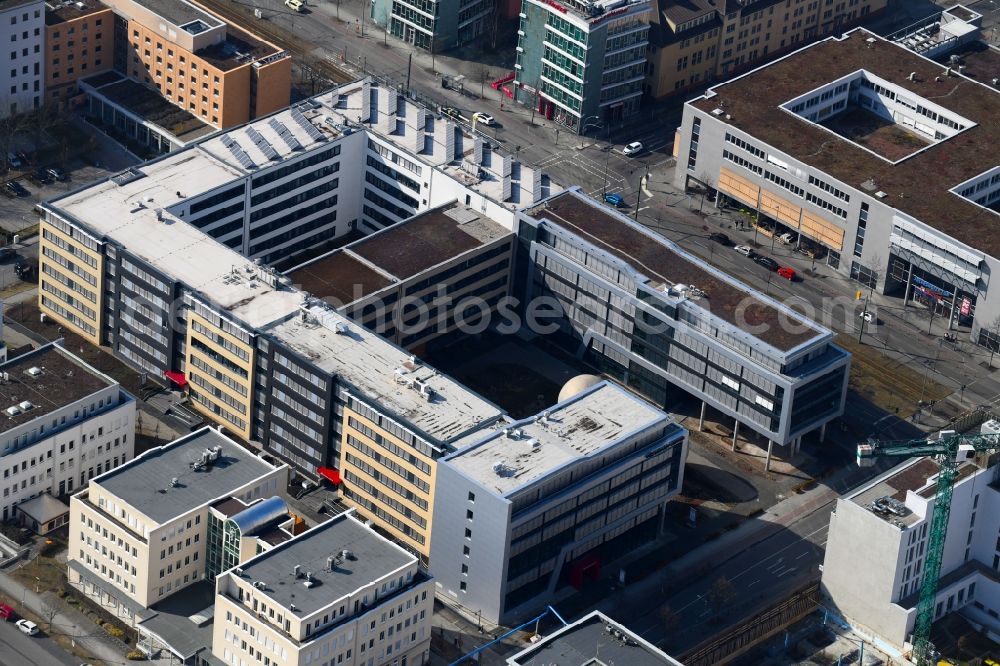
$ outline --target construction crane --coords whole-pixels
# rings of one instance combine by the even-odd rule
[[[991,451],[1000,448],[1000,434],[979,434],[959,435],[952,431],[942,431],[933,439],[916,440],[899,442],[881,442],[871,439],[857,447],[857,464],[862,467],[874,466],[876,459],[890,457],[936,457],[940,466],[929,533],[929,538],[920,590],[913,635],[913,660],[919,666],[929,666],[932,662],[933,647],[929,640],[949,519],[954,485],[960,464],[973,458],[977,452]]]

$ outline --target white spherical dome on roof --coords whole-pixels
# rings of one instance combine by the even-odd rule
[[[558,395],[558,402],[561,403],[581,393],[587,389],[603,381],[601,377],[589,374],[581,374],[567,381],[561,389]]]

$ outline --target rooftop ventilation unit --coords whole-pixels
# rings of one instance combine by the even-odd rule
[[[18,404],[19,408],[24,411],[28,411],[34,407],[34,405],[29,401],[23,401]]]
[[[888,195],[886,192],[882,191],[878,191],[874,194],[877,198],[882,199],[886,198]]]
[[[345,549],[342,550],[340,555],[344,560],[353,561],[357,559],[353,552],[349,550]]]
[[[349,327],[347,323],[343,322],[336,322],[334,326],[334,332],[339,335],[347,335],[349,332]]]
[[[299,565],[294,565],[293,570],[293,571],[295,578],[297,578],[301,577],[301,566]]]
[[[17,406],[13,406],[4,410],[9,417],[13,417],[19,415],[21,411]]]
[[[266,587],[266,583],[263,581],[254,581],[253,584],[254,588],[261,590],[264,590]]]
[[[30,376],[35,377],[41,375],[43,371],[41,367],[33,366],[26,371]]]
[[[176,477],[172,477],[170,483],[171,487],[177,487],[179,484],[179,479]]]
[[[517,470],[505,461],[497,461],[492,467],[494,473],[498,476],[505,478],[513,477]]]

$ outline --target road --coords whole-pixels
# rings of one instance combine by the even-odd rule
[[[11,666],[52,666],[56,665],[69,666],[76,666],[80,662],[61,650],[55,642],[41,633],[33,637],[28,636],[19,631],[13,622],[0,622],[0,664]]]

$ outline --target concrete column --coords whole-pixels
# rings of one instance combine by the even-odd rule
[[[913,264],[911,261],[910,264],[907,275],[907,279],[906,286],[904,292],[904,308],[908,307],[908,301],[912,284]]]
[[[767,454],[765,464],[765,471],[770,471],[770,466],[772,454],[773,440],[768,439],[768,443]]]
[[[948,326],[947,330],[949,331],[953,330],[952,325],[955,318],[955,310],[957,299],[957,292],[958,290],[956,286],[953,286],[953,296],[949,316]]]
[[[736,446],[738,434],[739,422],[738,420],[734,420],[734,429],[732,441],[732,451],[736,452]]]
[[[703,400],[701,407],[698,428],[698,430],[700,433],[703,429],[706,411],[707,403]]]
[[[823,423],[820,429],[820,433],[819,438],[821,444],[825,441],[825,435],[827,423]]]

